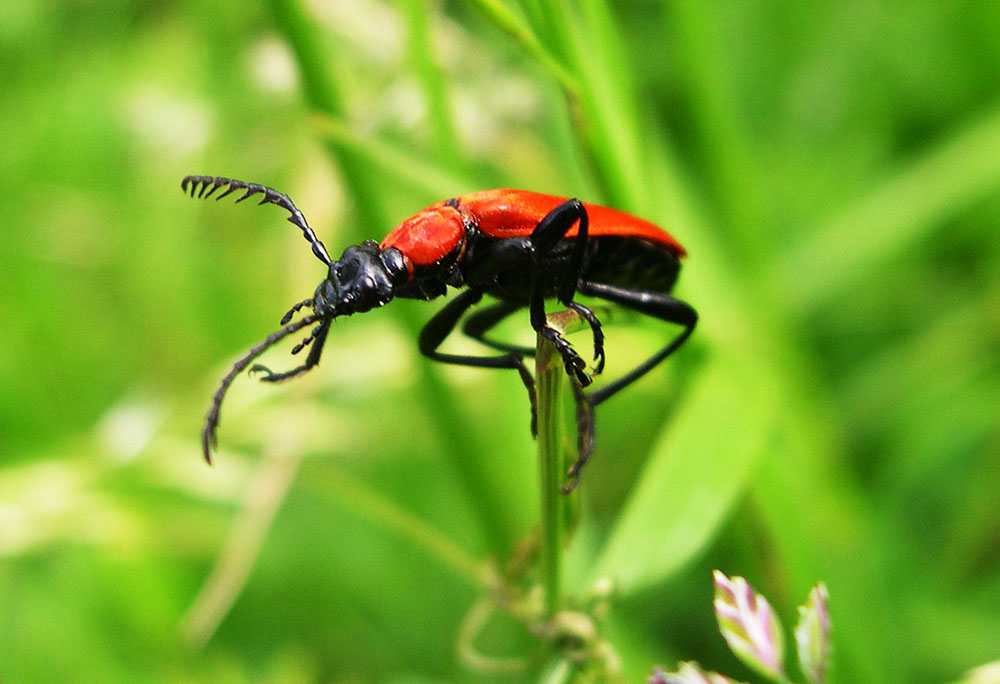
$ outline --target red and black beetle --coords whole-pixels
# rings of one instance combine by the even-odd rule
[[[289,221],[299,227],[329,272],[312,297],[295,304],[280,321],[282,326],[237,361],[215,394],[201,438],[206,461],[215,442],[223,398],[233,380],[265,350],[281,339],[315,322],[313,331],[292,350],[293,355],[312,344],[304,364],[279,374],[257,364],[250,369],[264,373],[262,381],[275,382],[298,375],[317,365],[333,318],[369,311],[399,297],[429,300],[445,295],[448,286],[463,289],[425,325],[418,340],[421,353],[436,361],[476,367],[517,369],[533,397],[533,382],[522,360],[535,351],[487,338],[488,331],[514,311],[528,307],[532,329],[555,343],[574,382],[580,428],[580,454],[569,474],[571,489],[593,444],[593,408],[639,378],[681,346],[697,324],[696,310],[669,294],[677,278],[684,250],[670,235],[652,223],[614,209],[534,192],[504,189],[475,192],[436,203],[400,223],[379,244],[370,240],[349,248],[334,262],[289,197],[271,188],[222,177],[188,176],[182,180],[182,190],[200,198],[224,197],[235,191],[244,191],[236,202],[261,194],[260,204],[273,203],[290,212]],[[593,330],[596,374],[604,367],[603,334],[593,310],[574,301],[576,293],[597,297],[684,327],[664,348],[620,378],[585,396],[580,387],[591,384],[583,361],[559,332],[547,325],[543,300],[553,297],[582,316]],[[466,318],[462,332],[501,353],[490,357],[447,354],[437,350],[468,309],[479,302],[485,294],[499,300]],[[293,316],[305,307],[312,312],[292,323]]]

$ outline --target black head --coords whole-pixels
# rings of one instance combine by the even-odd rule
[[[289,212],[288,220],[299,228],[310,245],[315,256],[329,268],[327,277],[318,287],[313,298],[297,303],[281,320],[282,327],[249,350],[223,379],[213,399],[202,434],[203,455],[210,463],[210,450],[215,444],[222,402],[229,387],[236,377],[249,367],[251,372],[261,372],[263,381],[276,382],[293,377],[317,365],[332,319],[338,316],[364,312],[383,305],[393,298],[394,289],[407,281],[408,274],[402,254],[395,248],[380,250],[376,242],[368,241],[346,250],[340,260],[333,262],[323,244],[308,225],[305,218],[288,196],[266,186],[222,177],[202,176],[188,176],[182,182],[182,190],[200,198],[215,196],[217,200],[237,191],[244,192],[235,200],[239,202],[260,194],[259,204],[275,204]],[[311,325],[316,327],[291,351],[294,355],[311,345],[308,356],[303,364],[288,371],[275,374],[262,365],[249,366],[259,355],[282,339]],[[304,307],[313,308],[312,312],[292,322],[292,318]]]
[[[312,306],[315,313],[324,318],[362,313],[382,306],[393,298],[395,287],[406,282],[408,275],[401,253],[395,248],[381,250],[376,242],[368,240],[359,245],[347,248],[340,259],[330,264],[327,278],[317,288]]]

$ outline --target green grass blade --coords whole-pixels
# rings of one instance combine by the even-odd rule
[[[966,124],[947,139],[899,170],[871,192],[827,221],[804,231],[802,240],[786,253],[775,276],[776,281],[795,284],[789,291],[792,305],[800,311],[813,311],[827,306],[852,284],[874,273],[881,264],[901,254],[938,227],[946,220],[982,198],[1000,193],[1000,105],[996,105],[983,116]]]
[[[715,358],[697,379],[672,422],[655,445],[652,454],[597,563],[595,577],[611,576],[620,592],[626,595],[666,580],[700,552],[718,530],[732,506],[744,490],[754,466],[765,451],[777,417],[773,400],[762,391],[767,385],[754,376],[755,369],[732,358]]]
[[[305,13],[297,0],[271,0],[270,5],[277,24],[291,47],[299,66],[305,98],[311,108],[328,116],[338,117],[343,114],[340,92],[329,71],[323,41],[317,28]],[[379,200],[377,175],[369,172],[362,159],[349,149],[330,144],[328,148],[333,158],[339,163],[362,225],[375,226],[386,224],[383,207]]]
[[[439,67],[433,40],[435,22],[438,5],[427,0],[403,0],[401,3],[408,29],[408,53],[417,79],[427,103],[427,119],[431,134],[431,149],[429,153],[441,164],[451,169],[461,170],[467,166],[463,153],[463,147],[459,142],[453,118],[444,77]]]
[[[354,128],[335,118],[324,116],[315,116],[312,123],[320,136],[338,148],[364,159],[367,165],[377,168],[391,175],[394,179],[427,196],[436,198],[457,196],[468,190],[469,182],[467,177],[453,173],[435,160],[428,160],[424,154],[414,150],[404,150],[397,144],[392,144],[362,135]]]
[[[540,534],[539,563],[544,593],[545,617],[550,619],[562,608],[562,576],[564,545],[564,499],[560,490],[565,471],[565,450],[559,411],[559,398],[565,376],[560,357],[553,343],[539,334],[536,345],[536,385],[538,466],[540,495]]]
[[[498,0],[468,0],[469,4],[475,6],[488,20],[513,38],[525,51],[530,56],[550,72],[553,76],[568,93],[577,92],[578,84],[574,76],[541,42],[531,28]]]

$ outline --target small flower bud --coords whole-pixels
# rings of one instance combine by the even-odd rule
[[[799,662],[803,673],[812,684],[823,684],[828,669],[831,649],[830,640],[830,620],[827,606],[828,594],[825,585],[821,582],[812,589],[804,606],[799,607],[799,621],[795,631]]]
[[[747,665],[770,679],[783,680],[787,678],[784,672],[784,645],[782,628],[766,599],[755,591],[743,577],[729,578],[717,569],[713,574],[715,585],[714,608],[721,633],[736,656]]]
[[[740,684],[733,680],[714,672],[702,670],[698,664],[693,662],[681,662],[678,672],[665,673],[659,668],[654,669],[652,675],[647,678],[647,684]]]

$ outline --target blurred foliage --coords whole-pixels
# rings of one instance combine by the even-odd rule
[[[504,564],[537,519],[534,457],[523,390],[513,374],[433,367],[416,355],[415,332],[439,305],[405,301],[335,325],[320,370],[277,389],[238,379],[226,406],[216,468],[200,463],[196,434],[223,369],[324,276],[307,247],[276,209],[186,200],[178,183],[188,173],[221,174],[266,183],[290,193],[334,254],[365,237],[380,239],[397,221],[441,197],[492,186],[524,187],[613,204],[664,224],[690,251],[678,290],[703,316],[695,338],[670,364],[598,411],[598,448],[581,486],[581,519],[568,555],[566,590],[583,598],[598,578],[612,576],[618,589],[600,629],[633,682],[681,657],[738,675],[709,612],[712,567],[750,578],[786,620],[817,579],[829,587],[835,646],[834,682],[943,682],[1000,655],[996,606],[1000,605],[1000,74],[1000,5],[986,1],[836,3],[548,0],[318,0],[304,16],[293,2],[10,0],[0,5],[4,190],[0,199],[0,681],[240,682],[536,680],[540,647],[517,621],[495,615],[469,637],[487,558]],[[609,378],[658,345],[664,326],[628,319],[608,326]],[[473,655],[528,659],[529,670],[516,676],[487,673]],[[287,361],[284,347],[267,355],[274,368]]]

